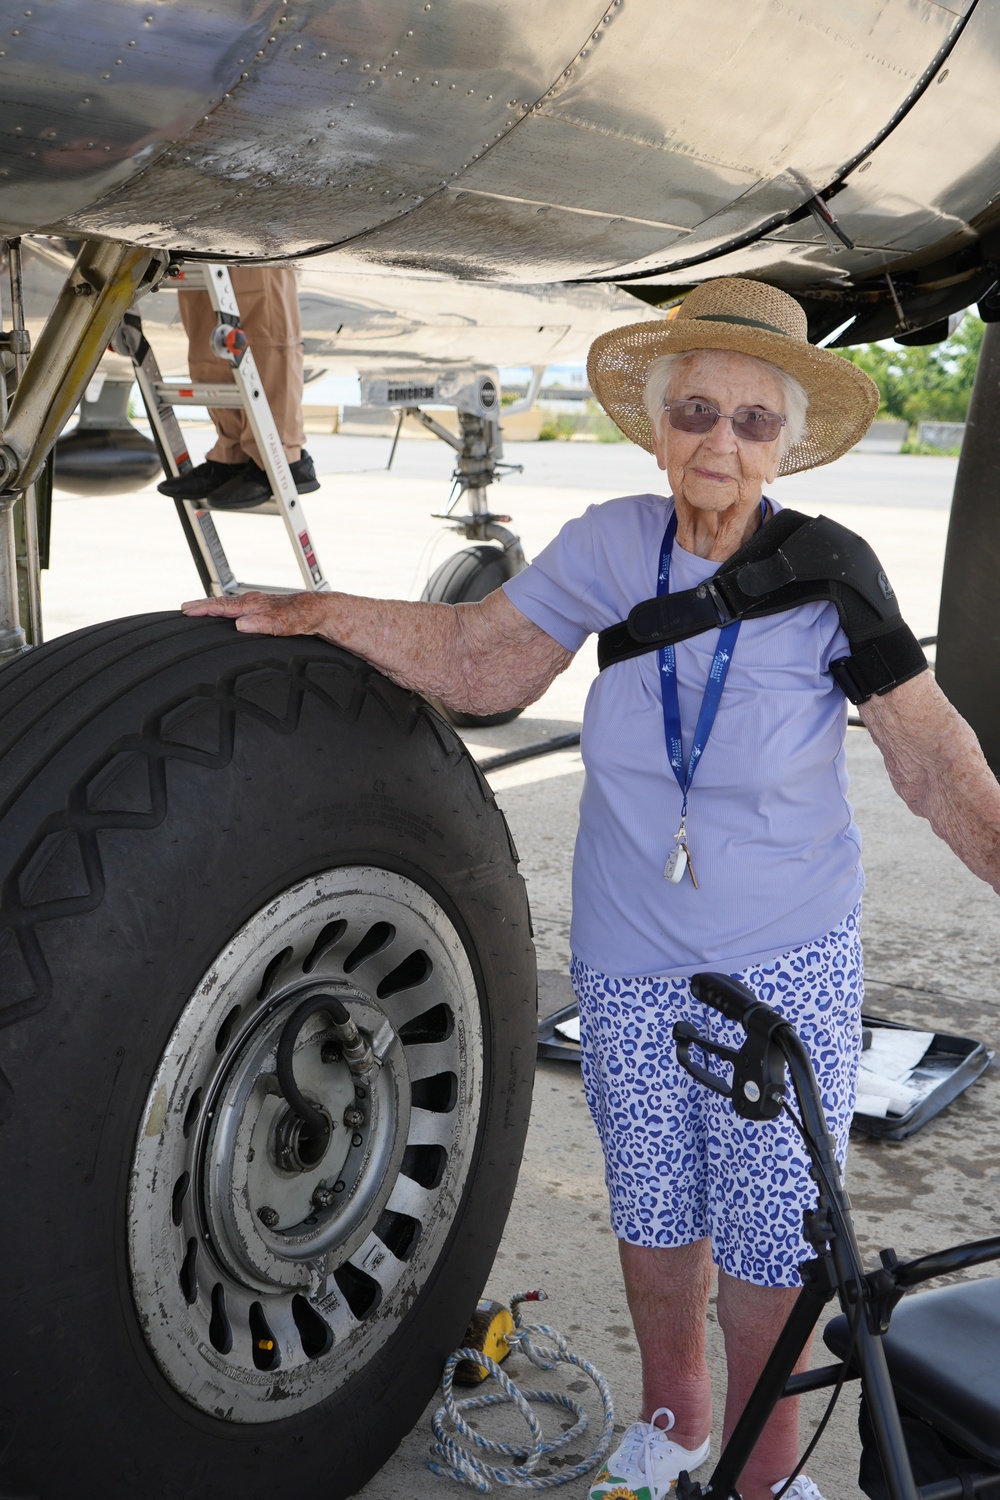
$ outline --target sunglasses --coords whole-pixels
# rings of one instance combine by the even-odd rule
[[[755,408],[740,408],[732,414],[722,413],[712,404],[697,399],[665,403],[663,408],[668,416],[669,425],[674,429],[691,434],[705,435],[712,430],[720,417],[730,420],[736,438],[756,442],[770,442],[776,439],[787,419],[777,413]]]

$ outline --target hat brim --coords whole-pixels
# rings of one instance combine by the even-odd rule
[[[587,365],[590,388],[606,412],[629,439],[651,452],[653,447],[651,426],[642,399],[649,367],[661,355],[701,350],[720,350],[748,355],[765,361],[788,373],[802,385],[809,399],[805,436],[784,452],[778,472],[783,475],[829,463],[851,449],[868,430],[879,405],[879,388],[860,368],[838,354],[815,347],[804,340],[733,322],[680,317],[658,323],[643,322],[618,328],[599,336],[591,347]]]

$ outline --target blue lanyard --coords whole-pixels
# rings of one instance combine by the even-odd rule
[[[682,822],[686,814],[688,795],[698,763],[707,745],[719,706],[741,622],[737,620],[722,629],[707,680],[686,771],[683,760],[682,737],[675,663],[675,650],[673,646],[662,647],[657,654],[660,678],[665,737],[669,761],[682,793]],[[669,593],[669,567],[677,525],[676,514],[672,514],[668,523],[661,546],[656,595],[661,596]]]

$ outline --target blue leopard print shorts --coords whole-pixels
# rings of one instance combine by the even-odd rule
[[[798,1287],[798,1265],[813,1253],[802,1235],[802,1211],[817,1202],[804,1147],[786,1114],[771,1122],[748,1122],[735,1114],[729,1101],[696,1082],[679,1066],[672,1037],[673,1023],[685,1018],[711,1039],[738,1050],[746,1036],[742,1028],[692,998],[688,979],[672,977],[610,978],[573,957],[570,971],[580,1010],[582,1074],[587,1100],[603,1145],[613,1231],[623,1241],[646,1247],[676,1247],[710,1237],[714,1262],[735,1278],[760,1286]],[[810,1054],[843,1170],[860,1054],[863,976],[859,907],[824,937],[733,975],[794,1025]],[[712,1066],[731,1073],[730,1067],[713,1059]]]

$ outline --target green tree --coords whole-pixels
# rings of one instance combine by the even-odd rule
[[[879,415],[904,420],[911,424],[926,421],[965,422],[984,331],[983,320],[967,312],[956,332],[936,346],[906,347],[889,342],[861,345],[838,352],[869,374],[879,387],[880,397]]]

